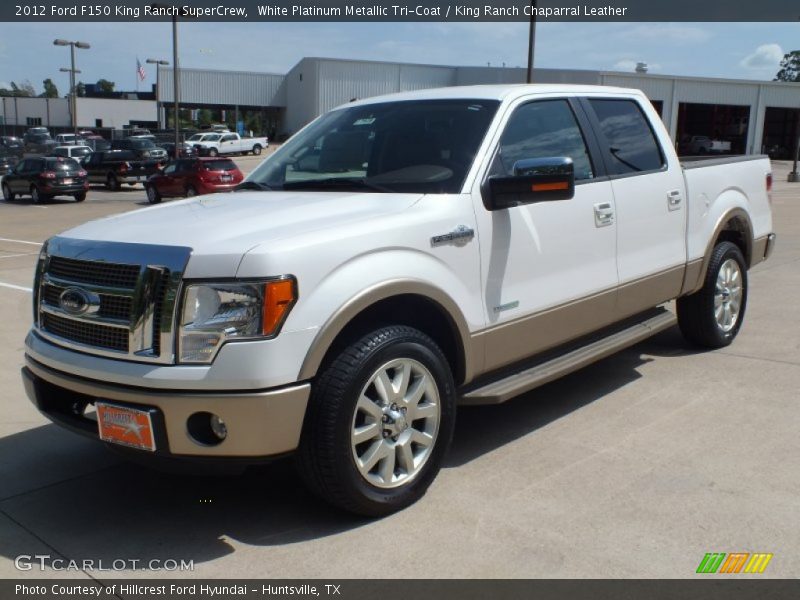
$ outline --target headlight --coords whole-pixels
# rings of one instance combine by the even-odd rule
[[[228,341],[275,337],[297,298],[296,281],[288,277],[265,282],[229,283],[203,283],[187,285],[184,289],[179,336],[179,363],[211,363],[220,347]]]

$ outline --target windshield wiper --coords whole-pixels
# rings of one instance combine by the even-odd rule
[[[254,181],[244,181],[235,187],[233,191],[274,191],[274,188],[266,184]]]
[[[395,191],[385,186],[369,182],[366,178],[326,178],[324,179],[315,179],[300,181],[286,182],[283,186],[283,190],[319,189],[328,188],[337,189],[341,188],[356,189],[386,193],[390,193]]]

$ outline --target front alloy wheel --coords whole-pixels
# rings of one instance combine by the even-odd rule
[[[441,404],[436,384],[429,370],[418,361],[410,359],[398,359],[381,366],[372,376],[362,391],[356,404],[351,433],[351,446],[354,460],[361,475],[367,482],[379,488],[394,488],[408,483],[421,471],[430,457],[438,435],[441,412]]]
[[[335,356],[322,368],[313,384],[296,459],[300,475],[311,490],[324,500],[353,513],[374,517],[386,515],[409,506],[423,496],[438,472],[451,440],[455,421],[455,386],[448,361],[436,343],[420,330],[401,325],[380,327],[340,348]]]

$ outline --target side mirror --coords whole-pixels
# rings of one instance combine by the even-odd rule
[[[573,198],[575,185],[574,166],[572,159],[567,157],[548,157],[535,159],[526,159],[516,162],[513,168],[513,175],[505,176],[490,176],[484,188],[484,199],[487,209],[492,211],[541,202],[568,200]]]

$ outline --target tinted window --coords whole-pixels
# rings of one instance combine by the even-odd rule
[[[203,161],[201,164],[204,169],[211,171],[229,171],[234,170],[237,168],[233,161],[228,159],[223,160]]]
[[[61,158],[57,158],[53,159],[48,159],[46,163],[46,168],[50,170],[61,171],[66,171],[79,170],[80,168],[79,164],[74,159],[68,158],[65,159]]]
[[[660,169],[664,165],[663,155],[646,118],[637,102],[630,100],[601,100],[591,99],[590,103],[600,123],[600,129],[608,142],[610,152],[614,159],[613,169],[619,174],[623,174]]]
[[[500,141],[500,158],[502,170],[505,174],[512,174],[514,165],[518,160],[552,157],[568,157],[573,159],[576,180],[586,180],[595,177],[585,142],[573,112],[566,100],[549,100],[529,103],[518,108],[511,117]]]

